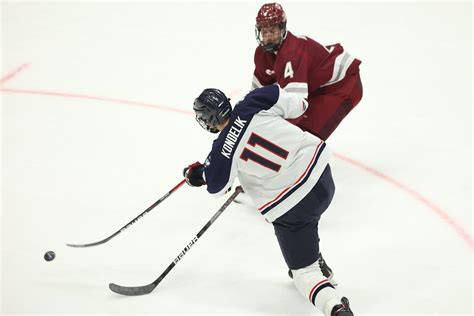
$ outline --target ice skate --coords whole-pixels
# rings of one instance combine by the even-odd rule
[[[321,253],[320,252],[320,256],[318,260],[318,263],[322,273],[331,283],[333,286],[337,286],[338,285],[336,281],[335,281],[333,277],[334,275],[332,269],[328,266],[323,257]]]
[[[335,306],[334,306],[331,312],[331,316],[352,316],[354,315],[349,306],[349,302],[347,298],[346,297],[342,297],[341,302],[342,303]]]

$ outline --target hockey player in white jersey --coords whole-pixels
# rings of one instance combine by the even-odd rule
[[[330,151],[325,142],[313,135],[286,121],[303,115],[308,105],[306,100],[293,94],[288,94],[276,84],[253,90],[232,108],[228,98],[219,89],[206,89],[195,99],[193,108],[198,122],[206,130],[213,133],[219,133],[204,164],[196,162],[183,169],[187,183],[192,186],[207,185],[208,192],[217,197],[227,192],[237,177],[244,190],[253,201],[261,215],[272,224],[284,258],[299,292],[327,316],[346,316],[353,315],[346,297],[341,298],[328,278],[327,267],[321,257],[319,247],[318,224],[321,215],[328,207],[333,197],[335,189],[329,164]]]

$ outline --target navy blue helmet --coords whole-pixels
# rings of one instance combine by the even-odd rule
[[[217,133],[220,131],[215,127],[226,121],[230,116],[232,111],[232,107],[229,101],[231,100],[220,90],[213,88],[206,89],[195,99],[193,107],[196,117],[195,117],[201,127],[212,133]]]

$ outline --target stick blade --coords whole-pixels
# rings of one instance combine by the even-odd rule
[[[74,244],[66,243],[66,246],[76,248],[80,248],[89,247],[93,245],[85,244]]]
[[[136,296],[148,294],[152,292],[156,286],[154,283],[149,284],[144,286],[140,286],[132,287],[122,286],[112,283],[109,284],[109,289],[114,292],[118,294],[130,296]]]
[[[78,248],[82,248],[95,246],[100,245],[105,243],[111,239],[111,237],[108,237],[108,238],[95,242],[92,243],[80,244],[67,243],[65,244],[69,247]]]

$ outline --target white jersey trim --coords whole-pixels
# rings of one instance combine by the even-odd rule
[[[283,89],[287,92],[296,94],[301,97],[303,98],[307,98],[308,96],[308,84],[303,82],[289,82]]]
[[[259,81],[255,75],[253,75],[252,83],[251,88],[251,90],[255,90],[254,89],[263,87],[263,86]]]
[[[333,74],[330,80],[326,83],[320,86],[322,87],[330,85],[340,81],[344,78],[347,71],[350,66],[355,59],[354,57],[353,57],[345,51],[343,51],[340,55],[336,57],[333,70]]]
[[[319,149],[323,143],[323,141],[321,141],[319,145],[318,145],[314,154],[310,162],[306,168],[303,174],[290,186],[286,188],[277,195],[274,199],[259,207],[258,210],[261,211],[265,208],[270,206],[277,202],[278,202],[283,195],[285,193],[300,183],[302,180],[307,174],[311,166],[314,162],[319,151]]]
[[[316,184],[329,161],[330,157],[330,152],[326,146],[320,151],[322,151],[317,161],[315,161],[316,157],[317,157],[323,142],[318,145],[311,161],[308,165],[305,171],[292,186],[289,187],[280,192],[274,199],[259,207],[258,211],[263,212],[263,208],[267,208],[274,204],[279,203],[279,204],[267,213],[263,215],[268,222],[272,222],[287,212],[304,198],[313,188]],[[302,181],[308,173],[308,171],[313,164],[318,164],[313,169],[308,179],[298,189],[285,199],[284,194],[302,182]]]

